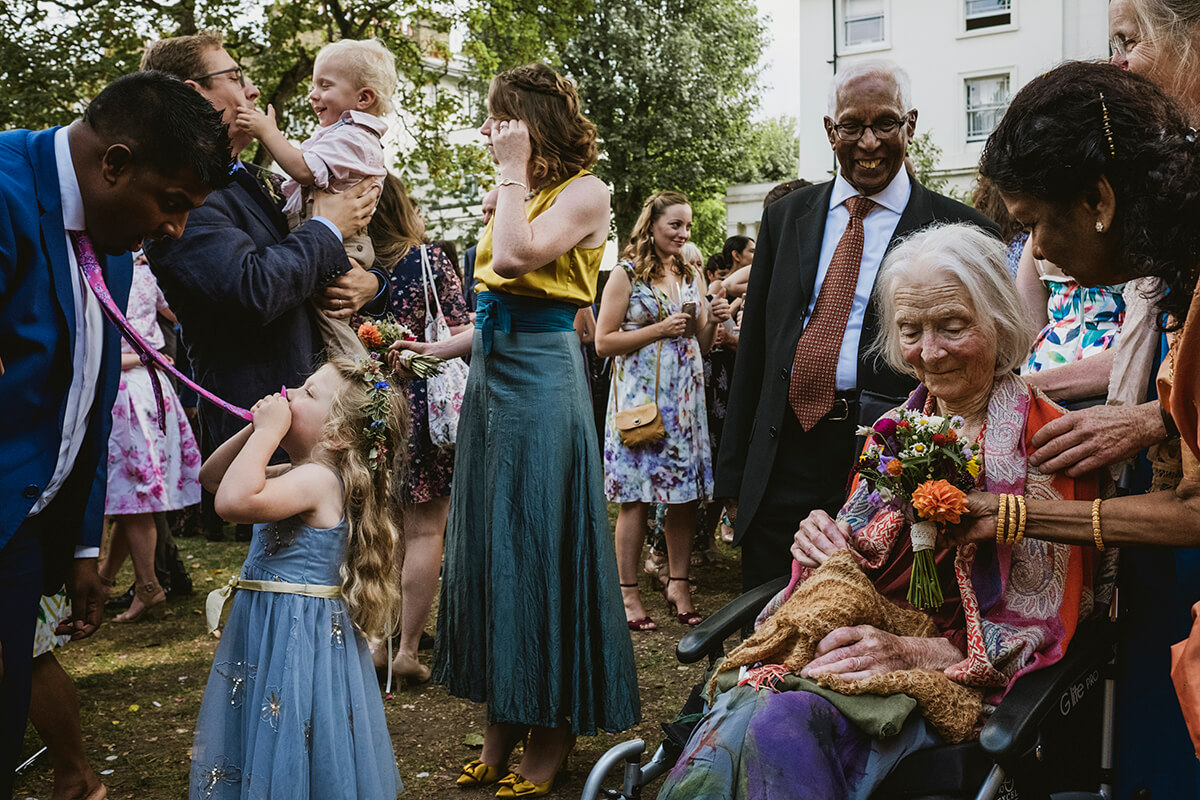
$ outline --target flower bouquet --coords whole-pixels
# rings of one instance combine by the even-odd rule
[[[877,501],[885,507],[901,511],[909,523],[914,557],[907,600],[915,608],[933,609],[943,604],[943,594],[938,579],[933,555],[939,523],[958,523],[967,506],[966,492],[974,488],[981,467],[979,443],[963,443],[959,433],[965,422],[958,416],[949,418],[901,409],[898,419],[884,417],[872,427],[860,427],[857,434],[867,437],[869,443],[858,462],[857,471],[871,488]]]
[[[379,319],[363,322],[357,326],[357,335],[370,354],[384,360],[393,343],[397,341],[415,341],[416,337],[404,326],[399,323],[390,314]],[[442,368],[443,359],[427,354],[419,354],[409,350],[399,350],[398,355],[402,366],[420,378],[427,378],[438,373]]]

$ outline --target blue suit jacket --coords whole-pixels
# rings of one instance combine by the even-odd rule
[[[6,370],[0,378],[0,549],[6,544],[23,522],[52,475],[57,461],[72,369],[72,354],[76,329],[71,266],[65,238],[54,148],[54,129],[37,132],[15,130],[0,133],[0,268],[0,357]],[[106,488],[107,444],[120,373],[120,334],[106,320],[99,380],[84,439],[72,470],[52,502],[35,518],[46,559],[44,567],[49,589],[61,582],[77,544],[100,545]],[[99,255],[108,286],[119,308],[127,305],[132,273],[132,258],[125,254],[117,257]]]

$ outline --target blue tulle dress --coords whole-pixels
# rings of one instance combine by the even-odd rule
[[[237,591],[222,634],[199,713],[192,758],[189,791],[190,800],[226,800],[234,798],[270,798],[274,800],[395,800],[401,785],[373,665],[366,644],[354,628],[343,600],[262,591]],[[329,585],[340,585],[339,568],[343,561],[348,527],[346,521],[331,529],[315,529],[294,519],[255,527],[249,555],[240,573],[243,579]]]

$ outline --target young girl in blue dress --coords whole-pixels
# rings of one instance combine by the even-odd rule
[[[395,628],[399,610],[398,572],[393,553],[399,540],[393,470],[394,455],[406,453],[407,405],[380,362],[337,359],[322,366],[301,387],[264,398],[253,407],[253,422],[215,451],[201,469],[201,482],[215,494],[216,511],[227,521],[256,524],[249,554],[239,577],[208,597],[209,624],[215,629],[226,595],[236,591],[209,679],[197,723],[190,778],[191,800],[255,797],[395,799],[401,785],[366,638],[379,639]],[[267,466],[277,446],[289,453],[291,464]]]

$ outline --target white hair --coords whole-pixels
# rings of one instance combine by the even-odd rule
[[[683,245],[681,254],[685,263],[690,263],[693,261],[699,261],[703,267],[703,256],[701,251],[695,243],[688,241]]]
[[[886,256],[877,276],[875,292],[880,329],[872,350],[897,372],[915,376],[913,368],[903,359],[899,329],[895,322],[894,290],[918,276],[932,273],[948,275],[958,282],[974,307],[978,320],[989,332],[996,345],[995,375],[1000,375],[1014,371],[1025,361],[1033,336],[1033,324],[1006,267],[1006,248],[999,240],[970,223],[938,225],[924,229],[904,239]]]
[[[848,84],[857,79],[869,76],[883,77],[893,82],[897,90],[897,96],[905,113],[913,109],[910,78],[907,72],[895,62],[887,59],[872,59],[855,63],[836,73],[830,87],[827,104],[827,113],[830,118],[835,118],[837,110],[838,94]]]

